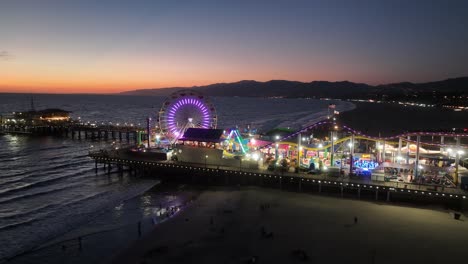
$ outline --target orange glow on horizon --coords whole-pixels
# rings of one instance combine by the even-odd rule
[[[211,81],[201,81],[173,82],[130,82],[126,83],[118,82],[114,83],[110,82],[105,83],[103,82],[98,82],[93,84],[89,83],[83,83],[77,82],[73,83],[49,82],[18,82],[14,84],[7,84],[0,82],[0,93],[40,93],[63,94],[111,94],[142,89],[161,89],[175,87],[188,87],[210,85],[208,84],[227,82],[235,82],[240,80],[227,81],[219,80],[215,80]]]
[[[140,89],[156,89],[160,88],[200,86],[218,83],[237,82],[243,80],[254,80],[262,82],[272,80],[285,80],[309,82],[315,80],[345,80],[353,76],[352,72],[341,76],[336,72],[346,72],[332,63],[309,67],[303,62],[291,62],[285,61],[278,65],[271,63],[267,64],[254,58],[250,61],[237,61],[233,58],[227,57],[225,62],[196,55],[176,56],[163,55],[154,57],[143,54],[130,54],[108,55],[97,60],[92,60],[71,54],[63,54],[47,53],[48,56],[31,54],[30,58],[26,59],[20,58],[8,61],[0,62],[0,92],[19,93],[86,93],[101,94],[116,93]],[[370,79],[369,76],[359,76],[360,79]]]
[[[61,55],[56,57],[52,54],[48,58],[35,57],[25,61],[17,59],[0,63],[0,93],[46,93],[63,94],[78,93],[107,94],[142,89],[149,89],[202,86],[217,83],[224,83],[237,82],[243,80],[254,80],[262,82],[273,80],[284,80],[310,82],[315,80],[334,81],[350,80],[356,82],[370,82],[376,84],[381,83],[377,80],[387,76],[380,76],[371,71],[359,72],[353,72],[352,68],[341,62],[308,66],[303,62],[290,62],[286,61],[278,65],[272,63],[265,65],[256,61],[238,62],[231,60],[224,63],[217,61],[204,60],[197,57],[161,57],[157,58],[133,55],[133,56],[108,57],[100,60],[92,61],[77,57]]]

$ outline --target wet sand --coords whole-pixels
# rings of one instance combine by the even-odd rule
[[[250,187],[238,190],[204,191],[192,205],[172,219],[160,225],[125,251],[116,255],[114,263],[245,263],[255,255],[258,263],[301,263],[299,250],[303,250],[310,263],[447,263],[465,260],[465,249],[463,245],[467,242],[468,224],[462,215],[462,220],[454,220],[448,211],[422,209],[354,200],[334,198]]]

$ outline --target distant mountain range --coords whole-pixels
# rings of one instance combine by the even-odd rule
[[[444,101],[443,98],[448,97],[465,101],[468,97],[468,77],[459,77],[435,82],[419,83],[404,82],[373,86],[368,84],[345,81],[336,82],[320,81],[304,82],[280,80],[273,80],[265,82],[260,82],[251,80],[247,80],[231,83],[219,83],[203,86],[162,88],[154,89],[143,89],[124,92],[120,94],[133,95],[141,95],[166,96],[177,90],[184,89],[193,89],[202,92],[207,95],[214,96],[264,97],[307,98],[362,99],[391,100],[403,100],[422,101],[439,102]]]

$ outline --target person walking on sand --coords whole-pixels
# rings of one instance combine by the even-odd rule
[[[354,220],[354,224],[357,224],[358,223],[358,219],[355,215]]]

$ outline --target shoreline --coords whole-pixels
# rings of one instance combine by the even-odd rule
[[[355,103],[353,102],[349,108],[345,110],[336,109],[340,111],[340,115],[338,120],[340,121],[343,119],[343,122],[347,124],[346,121],[349,115],[354,115],[356,112],[353,111],[361,112],[365,112],[369,110],[365,110],[359,109],[361,104]],[[148,190],[129,199],[138,199],[144,196],[148,191]],[[158,229],[159,226],[162,225],[167,222],[171,222],[176,219],[173,219],[171,217],[170,221],[167,221],[163,223],[157,224],[155,228],[153,229]],[[320,111],[316,113],[315,114],[303,117],[305,119],[310,117],[314,115],[323,114],[324,111]],[[374,116],[378,115],[379,114],[373,112],[369,112],[370,114]],[[323,115],[321,115],[321,117],[316,119],[322,119]],[[341,118],[341,114],[343,114],[344,118]],[[76,229],[81,229],[82,227],[81,226]],[[261,191],[264,192],[263,188]],[[61,236],[66,234],[61,234],[63,235],[58,235]],[[108,210],[113,210],[112,208]],[[139,243],[138,241],[135,243]],[[153,231],[150,232],[153,233]],[[133,245],[130,246],[133,247]],[[401,116],[396,116],[399,117]],[[180,216],[175,216],[178,217]]]
[[[87,217],[87,219],[83,221],[81,219],[79,224],[70,224],[70,222],[78,221],[78,219],[72,219],[74,218],[61,221],[60,226],[47,227],[48,233],[44,235],[41,234],[40,238],[28,243],[21,244],[21,249],[5,255],[4,259],[14,259],[19,258],[25,255],[29,255],[31,251],[35,251],[38,247],[40,251],[44,247],[46,247],[52,243],[56,243],[59,238],[63,237],[67,237],[67,233],[72,233],[76,230],[82,229],[82,227],[87,225],[90,220]],[[293,112],[293,114],[299,115],[303,118],[309,118],[309,115],[303,115],[301,111],[300,113]],[[73,227],[66,227],[64,232],[60,230],[62,230],[61,225],[63,224],[69,225]],[[97,214],[99,218],[101,209],[96,209],[92,215]],[[133,196],[134,197],[138,197],[142,196],[146,192],[143,192]],[[97,217],[96,216],[89,218],[92,220]],[[43,231],[39,227],[38,228],[39,231]],[[320,113],[320,112],[320,111],[314,114]],[[107,205],[103,207],[109,207]],[[116,202],[117,204],[120,202]],[[42,223],[43,221],[39,222]]]
[[[147,192],[157,187],[161,183],[158,181],[153,181],[155,182],[147,186],[146,185],[139,189],[137,193],[131,192],[127,190],[124,192],[120,191],[122,196],[111,203],[99,206],[98,208],[91,211],[83,216],[86,219],[78,219],[76,224],[66,224],[68,225],[64,231],[55,231],[55,233],[49,235],[45,238],[43,238],[39,241],[33,241],[29,243],[32,245],[25,249],[21,249],[4,257],[0,262],[1,263],[5,261],[9,263],[23,263],[22,258],[28,258],[32,255],[41,254],[41,251],[46,251],[49,249],[62,244],[67,241],[76,240],[79,236],[84,236],[87,234],[82,234],[87,225],[112,211],[113,208],[118,205],[137,198],[143,195]]]

